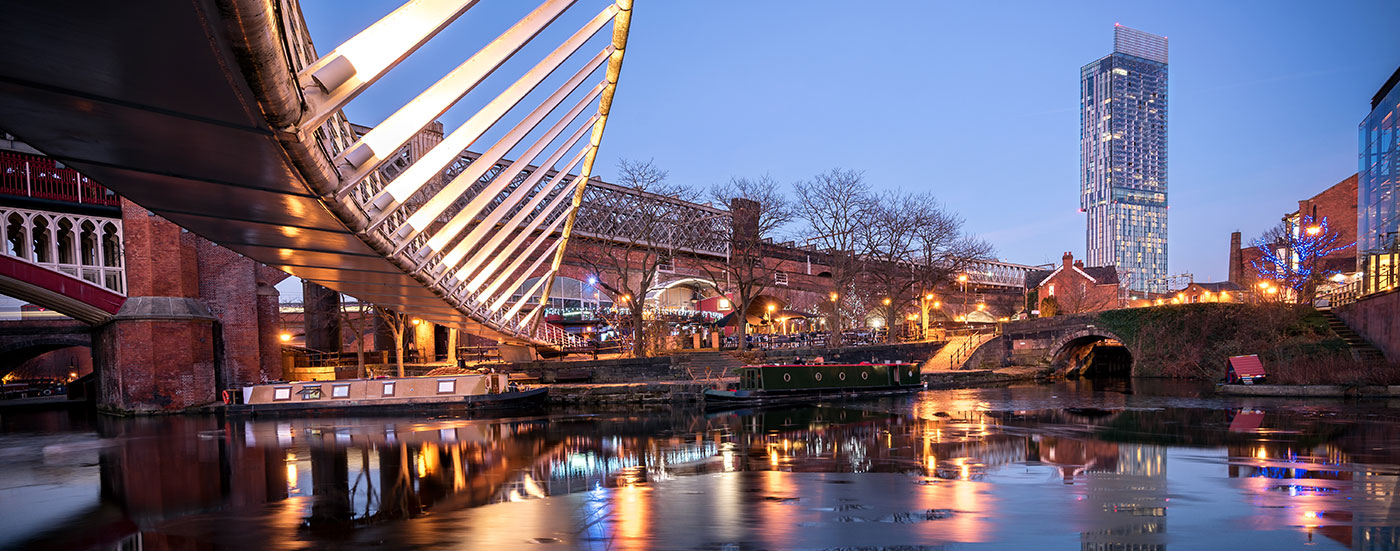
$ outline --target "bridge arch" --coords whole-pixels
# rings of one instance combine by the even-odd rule
[[[1058,372],[1074,375],[1131,375],[1133,361],[1121,337],[1113,332],[1103,328],[1094,326],[1085,326],[1061,336],[1049,347],[1051,364]]]
[[[90,333],[71,333],[69,334],[37,335],[30,336],[20,339],[11,339],[0,342],[0,378],[31,360],[47,353],[71,347],[93,347]]]

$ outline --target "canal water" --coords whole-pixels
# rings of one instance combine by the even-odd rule
[[[438,417],[259,420],[228,422],[215,418],[116,419],[64,412],[0,414],[0,549],[242,550],[261,549],[1088,549],[1400,549],[1400,405],[1392,401],[1316,401],[1213,397],[1208,387],[1141,381],[1081,381],[989,389],[930,391],[906,398],[717,413],[672,408],[550,412],[546,415],[492,419]]]

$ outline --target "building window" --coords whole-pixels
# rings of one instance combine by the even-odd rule
[[[336,384],[332,386],[332,398],[348,398],[349,394],[350,386],[349,384]]]
[[[275,387],[274,392],[273,401],[286,401],[290,400],[292,387]]]
[[[1055,285],[1052,284],[1048,286],[1048,290],[1047,295],[1050,296],[1055,296]]]
[[[455,386],[456,380],[454,379],[437,380],[437,394],[450,394],[455,392]]]
[[[320,385],[311,385],[307,386],[303,386],[301,390],[297,393],[301,396],[302,400],[318,400],[322,398],[323,394]]]
[[[779,271],[774,273],[774,284],[777,285],[788,286],[788,276],[785,272]]]
[[[395,396],[395,382],[387,382],[383,383],[382,392],[383,396]]]

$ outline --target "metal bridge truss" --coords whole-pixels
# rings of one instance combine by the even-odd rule
[[[544,309],[525,305],[548,303],[548,285],[535,284],[523,297],[512,299],[511,293],[546,264],[550,267],[540,283],[552,281],[574,226],[608,117],[626,46],[632,0],[619,0],[607,6],[467,120],[434,143],[412,143],[423,138],[419,131],[431,124],[564,13],[577,0],[546,0],[377,126],[359,131],[347,122],[339,109],[474,5],[478,0],[412,0],[324,56],[316,57],[294,1],[282,0],[283,16],[290,18],[286,43],[302,92],[305,114],[296,127],[310,130],[334,169],[334,190],[325,190],[324,198],[360,238],[466,315],[505,336],[543,344],[564,345],[569,337],[561,330],[539,322]],[[521,105],[526,96],[556,72],[572,75],[537,105]],[[611,26],[612,37],[601,50],[576,56],[592,37]],[[480,140],[491,128],[505,128],[507,115],[529,109],[492,144]],[[532,143],[525,140],[538,128],[546,128]],[[517,150],[514,161],[505,157]]]
[[[729,258],[732,216],[728,211],[706,205],[595,180],[586,189],[575,229],[576,236],[625,245],[644,245],[677,253],[718,259]]]
[[[996,261],[973,261],[967,266],[966,271],[970,283],[989,286],[1024,289],[1026,276],[1031,272],[1039,269],[1035,267]]]

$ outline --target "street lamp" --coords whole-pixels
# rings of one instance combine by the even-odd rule
[[[920,302],[922,318],[921,327],[922,332],[921,335],[923,339],[927,339],[929,330],[929,313],[930,303],[934,302],[934,296],[931,292],[924,296]]]
[[[1316,236],[1321,233],[1322,229],[1319,225],[1313,225],[1306,228],[1306,234],[1310,236]]]
[[[966,289],[968,278],[967,274],[959,274],[957,280],[962,286],[962,292],[964,300],[964,313],[967,312],[967,298],[968,300]],[[968,322],[965,314],[962,317],[966,326]]]

